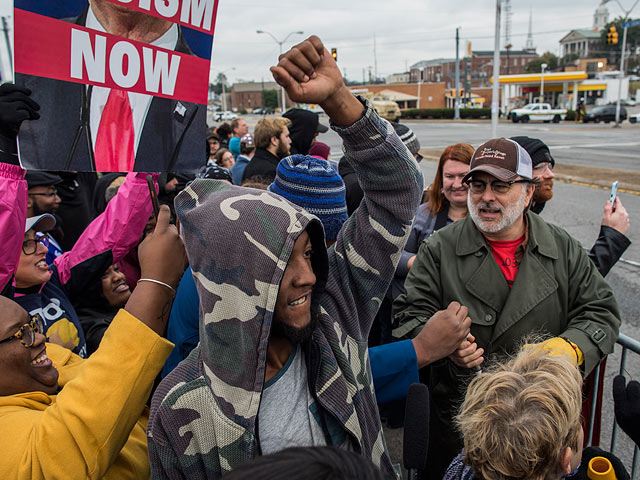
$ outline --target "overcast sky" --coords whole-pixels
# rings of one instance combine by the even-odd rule
[[[316,34],[324,41],[327,48],[337,47],[339,64],[350,80],[362,80],[362,69],[375,68],[374,47],[374,32],[376,36],[378,76],[405,71],[405,67],[422,60],[444,57],[455,58],[455,27],[461,27],[460,52],[463,56],[466,41],[471,40],[473,50],[493,50],[496,0],[388,0],[383,2],[378,0],[220,0],[213,47],[212,79],[221,71],[226,71],[230,81],[272,79],[268,68],[277,61],[279,47],[269,35],[255,33],[257,29],[269,31],[281,41],[289,32],[301,30],[306,34],[291,36],[284,46],[285,50],[309,35]],[[514,50],[523,48],[527,37],[530,8],[533,16],[533,40],[538,52],[551,51],[558,54],[558,42],[570,29],[592,27],[594,10],[600,5],[598,0],[539,0],[533,1],[511,0],[511,41]],[[11,13],[11,0],[0,0],[0,14],[6,15]],[[621,14],[619,5],[612,1],[608,6],[611,19]],[[632,0],[620,0],[627,9],[632,5]],[[501,46],[504,47],[504,10]],[[633,17],[640,17],[640,7],[636,7]]]
[[[441,57],[455,57],[455,27],[461,27],[461,56],[464,51],[466,40],[471,40],[473,50],[492,50],[494,43],[495,13],[496,0],[389,0],[385,1],[359,0],[288,0],[270,1],[248,0],[220,0],[214,40],[212,66],[213,74],[236,67],[227,73],[230,80],[271,79],[268,67],[278,60],[278,45],[268,36],[255,33],[257,29],[271,31],[280,41],[291,31],[302,30],[307,34],[318,34],[328,48],[338,48],[338,63],[349,79],[362,80],[362,68],[374,67],[374,32],[376,36],[378,76],[405,71],[405,66],[423,60]],[[600,1],[586,0],[539,0],[533,1],[511,0],[511,42],[515,50],[524,47],[527,37],[530,8],[533,16],[533,40],[538,52],[551,51],[558,54],[558,41],[571,29],[592,26],[594,13]],[[614,1],[608,6],[612,18],[620,14],[618,5]],[[289,47],[304,37],[294,34],[286,43]],[[631,0],[621,0],[622,4],[629,9]],[[504,47],[504,15],[503,11],[502,43]]]

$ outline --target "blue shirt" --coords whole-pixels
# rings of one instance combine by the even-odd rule
[[[233,136],[230,140],[229,143],[229,149],[232,154],[233,154],[234,158],[237,158],[240,154],[240,143],[241,139],[242,138]]]
[[[235,163],[230,170],[231,175],[233,184],[239,186],[241,185],[244,173],[246,167],[250,161],[250,159],[243,155],[238,155]]]

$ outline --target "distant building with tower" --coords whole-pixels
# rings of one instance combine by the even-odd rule
[[[562,56],[572,55],[577,55],[577,58],[587,58],[597,56],[601,39],[601,32],[605,27],[609,20],[609,12],[605,5],[599,5],[595,11],[593,25],[589,28],[575,29],[566,34],[560,41]]]

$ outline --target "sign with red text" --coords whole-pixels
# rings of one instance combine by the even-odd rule
[[[23,122],[19,136],[19,151],[21,164],[27,169],[89,171],[150,171],[193,172],[206,163],[203,146],[205,135],[210,56],[218,0],[92,0],[90,4],[80,0],[73,0],[80,8],[74,15],[55,19],[52,4],[44,0],[16,0],[14,14],[14,61],[17,83],[30,88],[33,99],[40,104],[41,119]]]

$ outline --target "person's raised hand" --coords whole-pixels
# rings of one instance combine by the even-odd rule
[[[450,360],[457,365],[464,368],[474,368],[479,366],[484,360],[482,356],[484,352],[484,349],[478,347],[477,343],[475,343],[475,337],[469,333],[466,339],[461,342],[456,351],[449,355]]]
[[[166,283],[175,289],[179,282],[186,268],[186,255],[183,242],[175,225],[170,224],[171,211],[167,205],[161,205],[154,231],[145,238],[138,248],[138,254],[141,271],[141,278],[148,278]]]
[[[187,261],[183,242],[176,227],[170,224],[171,213],[167,205],[161,205],[154,231],[146,237],[138,247],[138,254],[141,271],[141,276],[124,309],[160,335],[164,334],[178,284],[186,268]]]
[[[324,46],[321,40],[317,36],[313,35],[280,56],[278,64],[270,69],[277,83],[284,87],[292,101],[302,103],[321,104],[344,86],[342,76],[335,62]]]
[[[30,98],[31,92],[28,88],[18,86],[12,83],[0,84],[0,132],[7,140],[15,140],[20,128],[21,124],[25,120],[34,120],[40,118],[38,111],[40,108],[39,104]]]
[[[471,320],[468,316],[468,309],[457,302],[451,302],[446,310],[441,310],[437,312],[430,318],[421,331],[412,341],[415,348],[419,369],[438,360],[442,359],[454,353],[462,342],[466,339],[470,332]]]
[[[604,207],[604,211],[601,224],[614,228],[624,235],[627,231],[630,225],[630,219],[628,213],[617,195],[614,201],[614,205],[612,205],[610,201],[607,201]]]
[[[638,445],[640,445],[640,384],[636,381],[631,381],[627,384],[624,375],[617,375],[613,381],[613,388],[614,408],[616,420],[625,433]]]
[[[345,86],[341,73],[335,61],[317,36],[313,35],[280,56],[278,64],[270,69],[276,82],[285,89],[290,99],[295,102],[313,104],[319,104],[335,124],[344,126],[352,124],[359,118],[364,110],[363,106]]]

